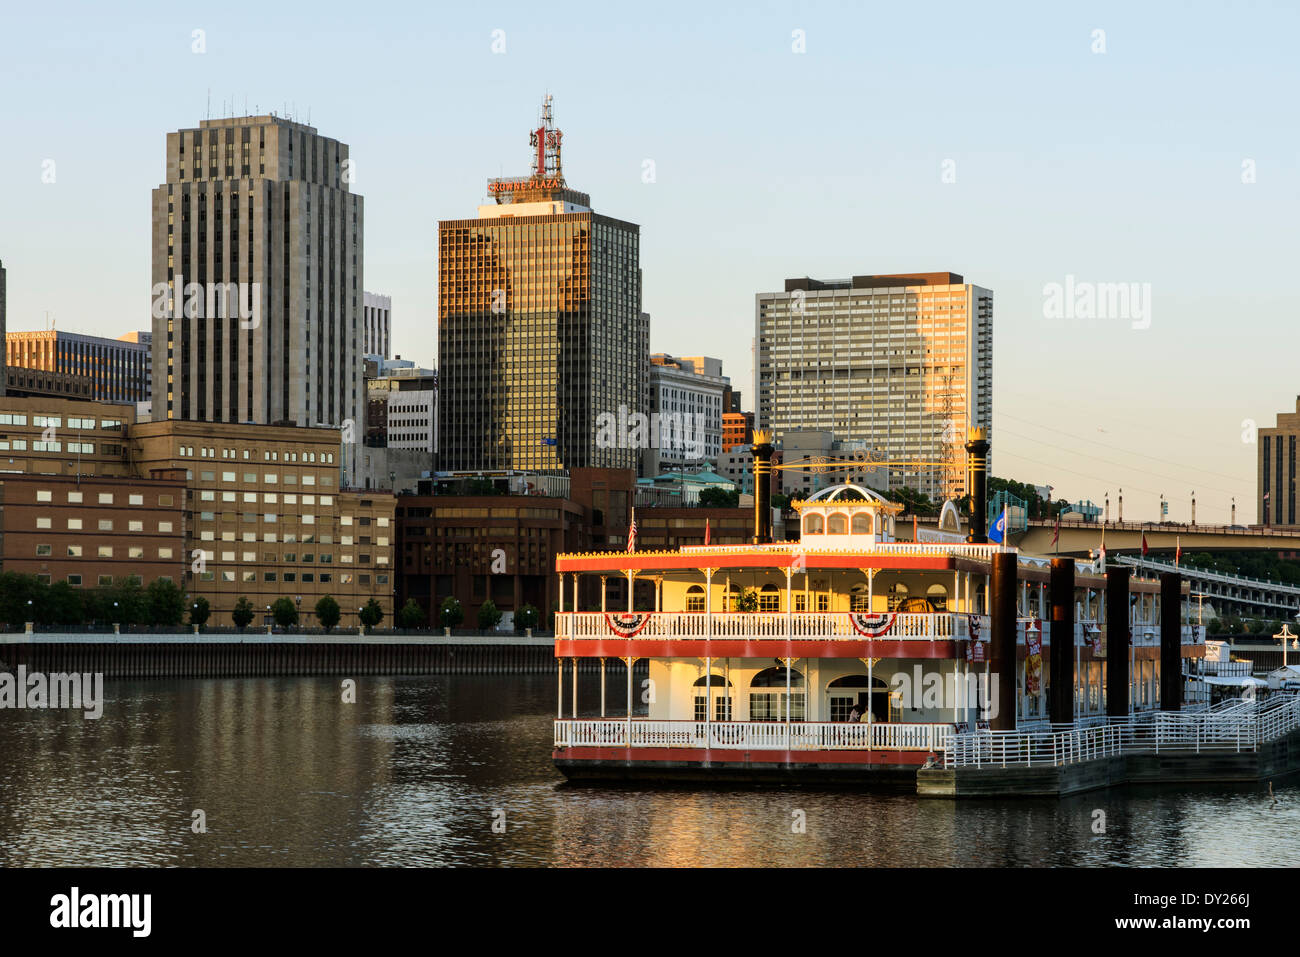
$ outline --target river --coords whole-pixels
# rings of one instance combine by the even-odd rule
[[[358,679],[355,703],[343,703],[339,678],[307,678],[109,681],[102,718],[87,721],[79,711],[0,710],[0,864],[7,866],[122,865],[151,866],[887,866],[1054,865],[1285,866],[1300,859],[1300,784],[1293,779],[1257,786],[1109,790],[1062,800],[952,802],[862,791],[765,788],[567,786],[550,763],[550,744],[556,682],[545,676],[448,676]],[[195,811],[201,811],[207,833],[194,833]],[[587,675],[581,690],[592,701],[594,675]]]

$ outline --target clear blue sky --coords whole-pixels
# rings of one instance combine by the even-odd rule
[[[239,3],[187,11],[172,3],[30,5],[1,14],[0,256],[9,272],[9,328],[41,328],[48,309],[62,328],[112,336],[148,325],[150,190],[162,181],[165,132],[198,124],[211,89],[212,112],[293,107],[324,134],[350,143],[366,208],[366,288],[394,296],[394,351],[428,364],[435,356],[436,221],[473,214],[490,175],[525,173],[528,132],[545,91],[554,94],[569,184],[590,193],[597,210],[642,224],[644,288],[654,351],[718,355],[750,405],[753,296],[792,277],[948,269],[995,291],[995,473],[1096,500],[1124,486],[1126,517],[1155,517],[1159,492],[1172,500],[1171,518],[1185,518],[1193,489],[1201,521],[1226,520],[1235,493],[1242,518],[1254,518],[1254,446],[1241,442],[1242,420],[1268,425],[1300,395],[1294,332],[1300,309],[1293,278],[1300,193],[1300,137],[1295,120],[1300,12],[1285,3],[885,4]],[[1043,319],[1043,286],[1066,279],[1152,284],[1152,327],[1138,331],[1128,321]],[[1242,160],[1254,159],[1257,183],[1242,184]],[[191,52],[193,30],[206,30],[206,54]],[[41,183],[43,160],[56,161],[56,183]],[[955,160],[956,183],[941,183],[941,163]],[[806,53],[792,52],[792,31],[804,30]],[[1105,54],[1092,53],[1095,29],[1105,30]],[[655,183],[641,181],[644,160],[655,161]],[[505,31],[505,54],[491,52],[496,29]]]

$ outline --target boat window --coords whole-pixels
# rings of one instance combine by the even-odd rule
[[[724,675],[715,673],[711,675],[702,675],[695,681],[694,686],[702,688],[706,686],[706,680],[711,682],[711,686],[715,688],[730,687],[731,685]]]
[[[847,534],[849,526],[847,513],[833,513],[828,517],[827,524],[827,534]]]
[[[870,612],[870,606],[868,588],[866,584],[859,583],[852,586],[850,591],[851,605],[851,611],[856,612]]]
[[[852,531],[853,535],[868,534],[872,533],[872,517],[870,513],[864,510],[860,510],[853,515],[852,522]]]
[[[784,688],[786,684],[786,669],[781,667],[772,667],[760,672],[754,676],[750,684],[751,688]],[[790,669],[790,687],[795,688],[802,688],[804,684],[804,676],[798,670]]]
[[[759,594],[759,612],[779,612],[780,608],[780,596],[779,589],[774,585],[764,585]]]
[[[824,530],[824,525],[822,515],[815,513],[805,515],[803,522],[803,530],[804,534],[822,534]]]
[[[705,609],[705,595],[703,587],[698,585],[692,585],[687,589],[686,596],[686,611],[691,612],[703,612]]]
[[[887,590],[888,604],[889,611],[897,611],[902,604],[906,601],[909,593],[906,585],[901,582],[893,582]]]
[[[749,696],[749,721],[804,721],[806,712],[806,694],[804,690],[804,676],[799,672],[790,668],[789,675],[791,692],[788,696],[784,691],[786,683],[787,672],[785,668],[773,667],[758,673],[751,681],[751,692]]]
[[[947,610],[947,592],[945,586],[941,584],[936,583],[929,586],[927,593],[927,598],[933,609],[937,612],[941,612]]]

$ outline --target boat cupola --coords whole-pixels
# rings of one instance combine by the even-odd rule
[[[877,492],[855,484],[840,484],[820,490],[808,499],[794,502],[792,506],[800,515],[800,547],[807,551],[870,550],[879,544],[894,541],[894,516],[903,507],[885,499]]]

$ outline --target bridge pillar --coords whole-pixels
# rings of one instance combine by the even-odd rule
[[[1107,716],[1124,717],[1129,714],[1130,649],[1131,637],[1129,594],[1131,568],[1127,566],[1111,566],[1106,573],[1106,682]]]
[[[1048,694],[1049,720],[1053,723],[1071,723],[1074,719],[1074,673],[1075,651],[1074,643],[1075,621],[1075,560],[1070,558],[1056,558],[1051,561],[1049,592],[1051,617]]]
[[[1160,709],[1166,711],[1177,711],[1181,709],[1183,690],[1181,643],[1181,594],[1182,576],[1176,572],[1161,573],[1160,652],[1161,671],[1160,684]]]
[[[1018,684],[1016,590],[1019,557],[1013,552],[996,552],[992,557],[990,590],[991,594],[991,657],[998,684],[996,706],[990,717],[990,730],[1015,730],[1017,725]]]

